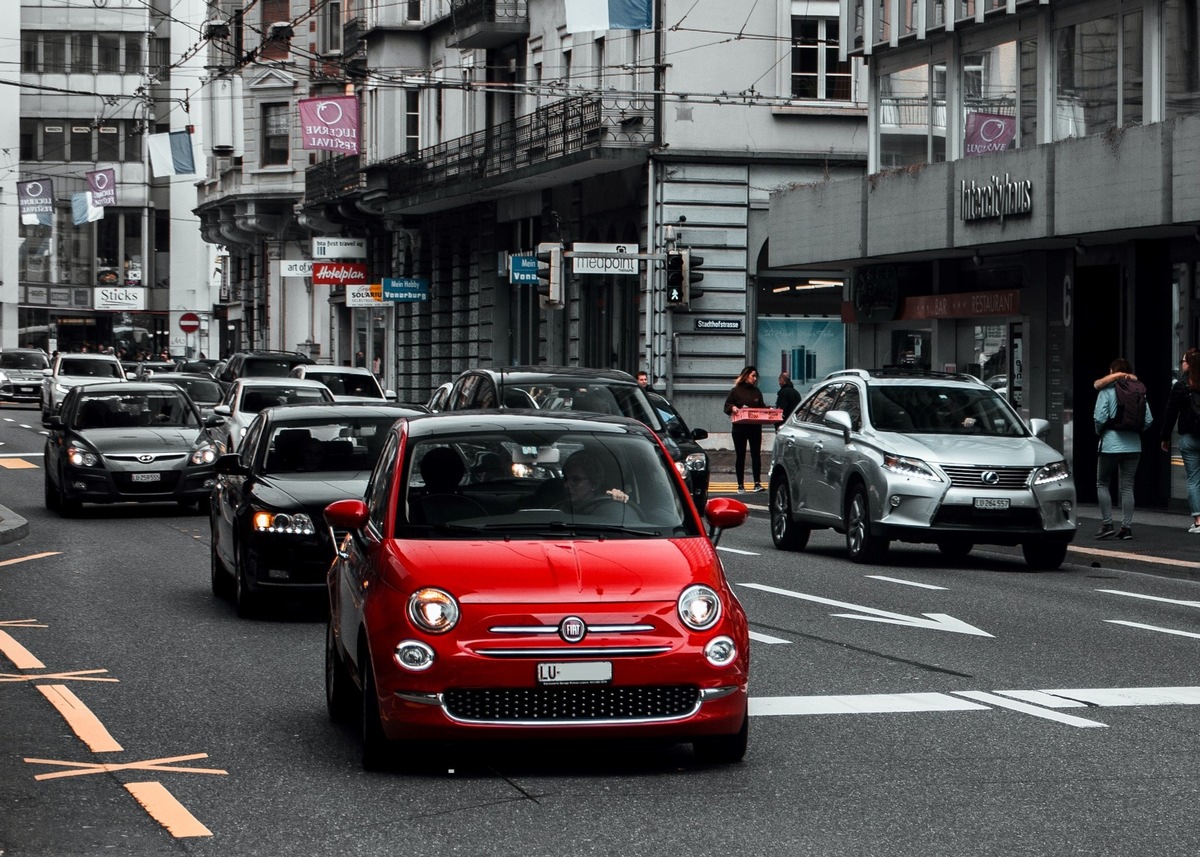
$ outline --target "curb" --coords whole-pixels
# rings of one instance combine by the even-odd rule
[[[0,544],[6,544],[20,540],[28,536],[29,532],[28,521],[0,505]]]

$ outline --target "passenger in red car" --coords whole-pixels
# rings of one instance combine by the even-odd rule
[[[428,451],[421,460],[419,469],[426,488],[418,503],[418,514],[425,523],[441,524],[460,519],[484,516],[488,514],[478,502],[461,494],[460,485],[466,472],[465,466],[460,456],[450,447],[437,447]]]

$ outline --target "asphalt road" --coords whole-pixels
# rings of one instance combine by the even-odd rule
[[[542,743],[441,748],[427,768],[363,773],[354,732],[328,723],[322,691],[322,605],[290,602],[257,621],[243,621],[209,592],[207,519],[170,506],[91,508],[67,521],[42,509],[41,429],[32,410],[0,409],[0,502],[28,523],[28,535],[0,546],[0,851],[6,855],[203,854],[725,855],[732,853],[795,855],[1193,855],[1200,851],[1200,832],[1186,813],[1197,802],[1200,591],[1185,563],[1190,541],[1152,562],[1149,533],[1121,546],[1081,539],[1057,573],[1030,573],[1014,551],[980,549],[964,562],[949,563],[931,548],[898,546],[882,566],[851,566],[835,533],[816,532],[807,550],[789,555],[772,548],[764,512],[722,538],[720,554],[753,623],[752,740],[745,763],[726,767],[698,766],[686,745]],[[1163,540],[1186,535],[1175,516],[1161,521]]]

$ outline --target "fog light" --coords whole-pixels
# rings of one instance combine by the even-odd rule
[[[1062,501],[1061,507],[1065,520],[1069,522],[1072,518],[1073,510],[1073,505],[1071,501]]]
[[[394,654],[394,659],[399,667],[412,671],[422,671],[429,668],[434,663],[434,652],[429,646],[419,641],[407,640],[397,644]]]
[[[705,645],[704,651],[705,657],[713,666],[722,667],[732,662],[737,656],[737,646],[731,638],[724,636],[715,638]]]
[[[902,500],[901,495],[891,495],[889,499],[889,503],[892,508],[897,508],[901,504]]]
[[[76,490],[87,490],[87,483],[83,481],[76,481],[72,483],[72,488]]]

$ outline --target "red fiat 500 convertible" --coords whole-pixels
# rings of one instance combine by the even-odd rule
[[[419,415],[394,424],[363,499],[340,500],[325,508],[326,522],[345,534],[329,575],[330,616],[326,646],[326,692],[333,719],[361,717],[364,766],[385,766],[408,740],[521,737],[655,737],[691,743],[697,755],[707,761],[740,761],[747,748],[748,629],[745,613],[730,589],[711,539],[746,520],[747,507],[731,498],[710,499],[704,513],[713,532],[708,535],[669,454],[646,426],[624,418],[489,412]]]

